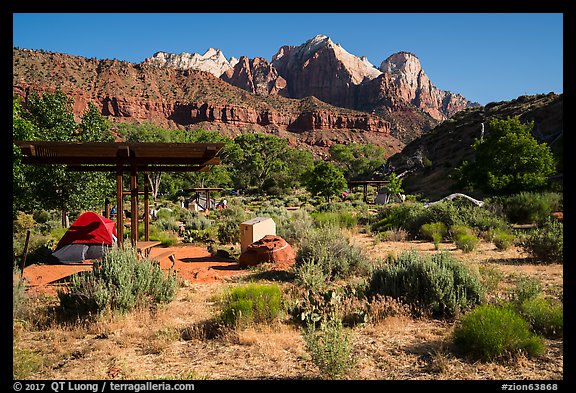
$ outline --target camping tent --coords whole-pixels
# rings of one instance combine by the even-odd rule
[[[60,263],[74,263],[89,259],[97,259],[102,257],[105,250],[116,243],[116,222],[90,211],[83,214],[72,224],[68,230],[60,240],[55,250],[52,254]]]

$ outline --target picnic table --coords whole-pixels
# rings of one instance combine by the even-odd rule
[[[150,254],[151,249],[156,246],[162,244],[160,241],[138,241],[136,245],[137,254],[141,257],[148,258]]]

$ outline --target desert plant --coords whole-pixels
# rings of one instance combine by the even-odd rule
[[[533,334],[530,330],[530,325],[516,310],[513,305],[508,304],[504,305],[482,305],[477,307],[468,314],[463,316],[453,335],[454,343],[467,353],[482,360],[490,361],[508,355],[508,356],[524,352],[529,356],[541,354],[544,348],[544,344],[542,338]]]
[[[528,236],[524,240],[521,245],[524,250],[540,261],[546,263],[563,263],[563,223],[558,221],[549,219],[541,228],[537,228]]]
[[[491,231],[490,237],[492,241],[498,250],[507,250],[513,246],[516,238],[513,234],[503,230],[499,229],[494,229],[496,230]]]
[[[541,296],[537,296],[526,300],[521,304],[520,309],[521,314],[529,321],[533,331],[538,334],[542,334],[546,337],[551,338],[562,337],[563,333],[563,304],[555,299],[545,298]]]
[[[561,193],[546,192],[542,193],[532,192],[521,192],[517,194],[502,198],[502,203],[504,211],[509,221],[514,223],[525,224],[533,223],[542,224],[546,222],[551,212],[562,209],[562,203],[563,197]]]
[[[434,244],[436,249],[438,249],[439,245],[448,232],[447,228],[445,224],[441,222],[433,222],[435,223],[430,223],[422,225],[420,230],[423,235],[430,240],[432,240]]]
[[[105,254],[101,261],[94,264],[92,271],[81,272],[72,276],[70,288],[58,291],[61,311],[80,314],[101,313],[107,310],[126,312],[139,305],[144,305],[152,303],[163,303],[171,301],[176,295],[177,284],[175,273],[172,271],[166,276],[159,266],[151,260],[145,259],[138,260],[135,250],[129,247],[122,249],[114,247]]]
[[[302,243],[297,253],[296,262],[296,267],[305,261],[312,261],[321,266],[326,276],[332,279],[343,278],[358,274],[362,274],[369,271],[369,260],[365,254],[361,249],[350,243],[348,239],[344,236],[339,228],[332,226],[323,226],[309,231],[307,237]]]
[[[299,209],[291,214],[288,221],[283,224],[282,226],[277,228],[277,234],[289,243],[293,245],[299,245],[303,240],[305,238],[308,231],[313,225],[313,219],[307,211],[303,209]]]
[[[310,354],[313,362],[320,370],[325,375],[331,379],[336,379],[344,377],[349,373],[356,363],[352,338],[344,330],[342,323],[338,320],[331,319],[323,322],[317,329],[314,324],[310,324],[303,332],[306,345],[306,349]]]
[[[326,273],[323,270],[321,264],[315,263],[313,259],[304,260],[304,261],[295,267],[295,283],[303,288],[308,289],[314,291],[318,291],[322,289],[326,283],[327,279]]]
[[[375,269],[372,273],[369,286],[369,294],[391,296],[413,305],[434,315],[450,317],[471,306],[480,303],[484,295],[484,290],[479,275],[475,273],[466,266],[445,252],[438,252],[431,256],[421,255],[417,251],[412,250],[407,252],[402,252],[395,261]]]
[[[525,276],[521,276],[515,283],[515,288],[511,290],[510,297],[511,301],[521,304],[528,300],[532,299],[538,296],[541,292],[541,284],[537,279]]]
[[[471,252],[476,248],[480,241],[476,235],[472,234],[461,234],[455,237],[455,244],[457,248],[461,250],[465,253]]]
[[[280,314],[281,308],[282,292],[279,286],[275,284],[267,285],[251,283],[244,286],[237,287],[232,289],[225,294],[222,300],[222,309],[220,315],[220,319],[224,325],[232,327],[245,327],[253,323],[268,323],[273,321]]]

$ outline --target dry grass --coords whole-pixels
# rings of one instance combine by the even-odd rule
[[[180,288],[176,299],[169,304],[150,310],[138,310],[125,315],[107,316],[88,326],[78,324],[66,327],[54,323],[43,329],[15,323],[14,349],[34,351],[42,359],[41,366],[26,378],[32,379],[90,379],[94,380],[111,379],[211,379],[322,379],[320,371],[311,361],[299,328],[284,319],[271,324],[254,326],[241,330],[228,330],[210,337],[206,335],[218,311],[216,297],[227,288],[239,284],[231,281],[197,284]],[[563,380],[563,340],[546,340],[546,352],[537,359],[518,357],[508,361],[482,363],[474,361],[459,353],[450,340],[455,322],[413,317],[400,313],[351,329],[357,363],[351,375],[352,379],[385,380],[521,380]],[[452,245],[447,243],[439,245],[465,262],[501,272],[496,284],[503,297],[520,277],[538,278],[547,293],[562,292],[563,265],[531,265],[517,248],[499,252],[491,244],[483,243],[472,253],[463,254]],[[433,244],[420,242],[376,242],[365,234],[351,234],[358,245],[362,245],[370,254],[382,257],[413,248],[423,252],[435,252]]]

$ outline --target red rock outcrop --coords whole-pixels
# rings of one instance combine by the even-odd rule
[[[114,121],[150,122],[165,128],[201,128],[215,130],[232,137],[244,132],[258,131],[272,133],[290,139],[295,146],[311,147],[315,153],[321,154],[327,150],[327,146],[336,143],[367,142],[389,147],[391,153],[398,152],[403,144],[390,134],[390,123],[373,114],[334,107],[312,97],[299,100],[289,99],[275,95],[269,95],[264,99],[229,84],[207,72],[165,68],[144,64],[136,64],[115,60],[99,60],[61,54],[15,49],[13,59],[13,93],[25,97],[32,92],[53,92],[58,88],[73,99],[73,109],[78,118],[85,112],[90,103],[94,103],[103,115]]]
[[[296,263],[296,255],[292,247],[281,237],[273,235],[266,235],[261,239],[249,245],[246,250],[240,255],[239,264],[244,267],[250,266],[254,266],[265,263],[270,263],[274,265],[274,268],[281,269],[287,269]]]

